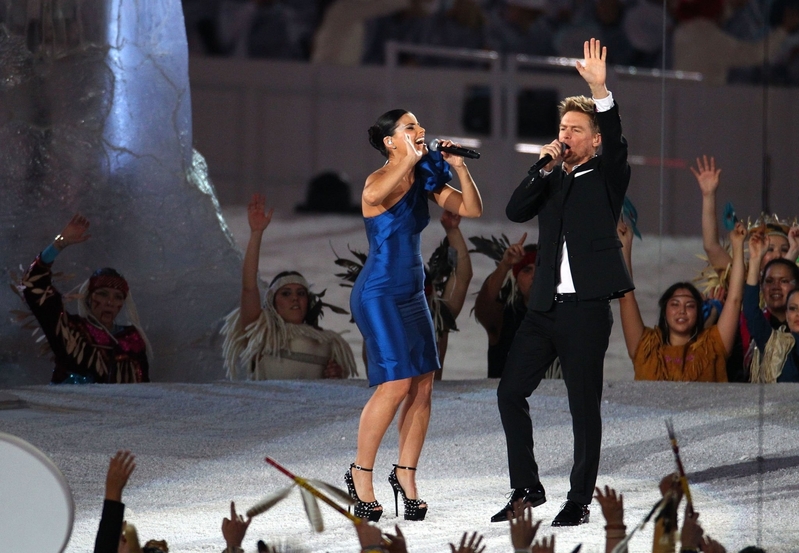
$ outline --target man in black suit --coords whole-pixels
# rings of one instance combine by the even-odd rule
[[[549,154],[552,160],[539,170],[532,170],[514,192],[505,211],[509,219],[517,223],[539,217],[539,236],[536,273],[526,315],[514,339],[497,392],[499,409],[507,442],[510,479],[513,492],[508,504],[492,517],[492,522],[506,521],[513,502],[520,499],[534,507],[546,501],[533,451],[532,424],[527,400],[556,356],[560,358],[572,419],[574,439],[574,461],[566,503],[551,524],[555,526],[572,526],[587,522],[599,464],[602,431],[600,408],[603,379],[603,364],[612,324],[609,301],[634,288],[623,259],[616,229],[630,177],[626,141],[622,135],[618,108],[606,86],[606,51],[595,38],[584,45],[585,61],[577,64],[577,70],[590,87],[593,98],[571,97],[560,103],[561,116],[558,139],[542,147],[541,158]],[[596,155],[601,144],[602,155]]]

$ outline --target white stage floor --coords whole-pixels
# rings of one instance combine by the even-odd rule
[[[165,538],[174,553],[217,552],[225,546],[219,528],[233,498],[243,511],[271,492],[289,484],[288,479],[262,461],[267,454],[300,475],[325,480],[343,487],[342,474],[353,458],[359,413],[370,393],[363,380],[343,381],[133,385],[129,386],[36,386],[11,390],[26,406],[0,410],[0,429],[29,441],[49,455],[65,474],[74,495],[77,515],[68,553],[91,551],[99,518],[108,459],[119,448],[131,449],[137,456],[137,468],[124,494],[128,520],[137,525],[141,538]],[[603,453],[598,484],[611,485],[624,493],[628,528],[637,523],[658,498],[657,481],[675,468],[663,420],[673,417],[685,465],[691,476],[695,505],[706,531],[733,551],[759,543],[771,553],[799,551],[799,500],[799,385],[753,385],[614,382],[605,385]],[[508,487],[504,439],[496,407],[494,380],[455,380],[436,383],[433,418],[418,474],[419,487],[431,510],[423,523],[394,518],[392,494],[385,479],[397,454],[395,429],[389,430],[375,468],[376,492],[387,512],[380,524],[387,529],[399,522],[412,552],[448,552],[447,542],[457,541],[464,530],[484,533],[488,551],[511,551],[506,524],[489,524],[489,517],[503,504]],[[568,491],[571,450],[570,419],[562,381],[545,381],[532,398],[537,456],[549,501],[534,512],[545,521],[544,534],[556,533],[557,551],[566,553],[582,542],[584,552],[603,552],[604,522],[598,504],[592,504],[591,523],[577,528],[553,529],[548,526]],[[312,551],[358,551],[357,540],[349,522],[326,506],[322,507],[327,530],[320,535],[311,533],[297,493],[267,513],[254,519],[245,542],[247,552],[255,551],[256,539],[300,544]],[[632,552],[652,551],[650,525],[630,542]]]

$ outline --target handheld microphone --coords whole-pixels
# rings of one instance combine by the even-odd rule
[[[470,159],[479,159],[481,154],[474,150],[457,146],[447,146],[441,145],[441,141],[438,139],[434,139],[427,147],[432,151],[439,151],[448,153]]]
[[[546,154],[532,165],[529,170],[527,174],[536,174],[544,167],[551,162],[553,158],[550,154]],[[561,156],[567,150],[571,147],[565,143],[561,143],[562,151]]]

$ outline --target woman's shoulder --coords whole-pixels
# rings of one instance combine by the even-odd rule
[[[387,167],[388,166],[384,165],[379,168],[371,173],[365,180],[365,185],[369,185],[371,183],[376,179],[381,177],[387,171]]]

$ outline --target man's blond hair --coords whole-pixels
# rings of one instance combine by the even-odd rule
[[[558,107],[559,113],[560,120],[567,112],[574,111],[586,114],[589,118],[592,132],[596,134],[599,133],[599,129],[598,122],[596,117],[595,104],[594,100],[585,96],[576,96],[568,97],[561,101]]]

